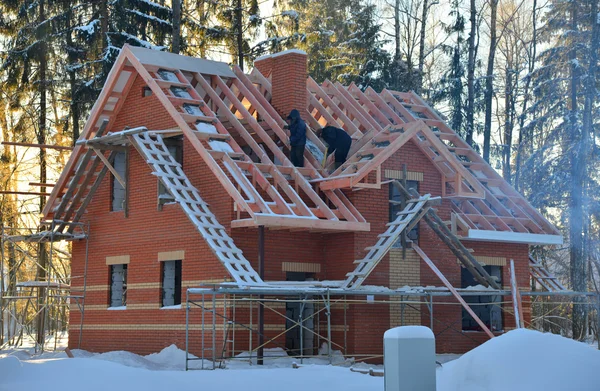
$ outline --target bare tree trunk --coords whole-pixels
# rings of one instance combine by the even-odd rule
[[[108,0],[100,0],[100,17],[101,37],[101,41],[102,47],[100,51],[105,50],[108,46],[108,23],[109,19],[108,10]]]
[[[39,72],[38,91],[40,96],[39,119],[37,137],[37,141],[40,145],[46,143],[47,82],[47,50],[46,43],[43,39],[46,37],[37,37],[42,40],[40,46],[39,61]],[[37,336],[37,343],[43,345],[46,312],[44,309],[46,292],[44,288],[40,287],[38,301]],[[39,253],[38,255],[37,278],[41,281],[46,280],[47,258],[45,243],[39,243],[38,248]],[[46,149],[40,148],[39,156],[40,170],[40,183],[47,183]],[[46,21],[44,0],[40,0],[39,5],[39,16],[38,23],[42,23]],[[40,196],[40,213],[43,209],[46,201],[44,196]],[[40,191],[46,193],[46,186],[41,186]]]
[[[491,134],[492,116],[493,79],[494,64],[497,41],[496,25],[498,0],[490,0],[490,46],[489,51],[486,77],[485,100],[485,116],[484,129],[483,156],[484,160],[489,163],[490,155]]]
[[[394,57],[395,61],[399,61],[401,57],[400,31],[400,0],[396,0],[394,10],[394,30],[395,48]]]
[[[172,11],[173,11],[173,15],[172,46],[172,52],[178,54],[181,49],[180,45],[181,35],[181,24],[182,4],[183,0],[173,0]]]
[[[524,143],[525,141],[525,122],[529,99],[530,98],[529,93],[532,76],[531,75],[534,69],[536,60],[537,38],[537,0],[533,0],[532,21],[532,29],[533,29],[531,45],[531,51],[528,66],[528,74],[525,80],[525,84],[523,93],[523,97],[521,114],[519,118],[519,134],[516,160],[516,164],[514,185],[517,190],[521,190],[522,187],[520,181],[521,174]],[[532,142],[531,136],[527,136],[527,141]]]
[[[424,68],[425,50],[426,28],[428,13],[429,4],[428,0],[423,0],[421,20],[420,38],[419,45],[419,52],[418,65],[419,75],[418,92],[420,92],[423,86],[423,74]]]
[[[474,125],[474,83],[475,61],[475,40],[477,27],[476,24],[476,16],[477,12],[476,7],[475,0],[470,0],[470,20],[471,30],[469,35],[468,46],[467,92],[466,132],[466,141],[469,145],[473,145]]]
[[[511,156],[512,136],[514,124],[515,88],[513,84],[514,70],[511,66],[514,64],[507,64],[506,70],[505,93],[505,110],[504,133],[503,141],[504,143],[502,160],[503,176],[506,181],[510,183],[511,181]]]
[[[244,64],[243,41],[243,27],[242,10],[243,12],[242,5],[242,0],[236,0],[236,7],[235,11],[236,15],[235,20],[235,26],[237,45],[237,62],[239,67],[244,71]]]

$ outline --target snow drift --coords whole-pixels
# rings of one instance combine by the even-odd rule
[[[347,367],[320,365],[318,359],[307,360],[299,369],[277,367],[299,360],[283,356],[279,350],[268,351],[274,360],[262,368],[239,359],[229,360],[225,370],[181,372],[184,365],[184,352],[173,345],[158,353],[144,356],[121,351],[98,354],[75,350],[75,359],[62,358],[65,354],[49,353],[37,359],[30,357],[22,351],[0,351],[0,391],[34,389],[38,388],[47,391],[89,391],[126,388],[150,391],[162,391],[166,389],[189,390],[218,390],[241,389],[248,391],[278,390],[285,386],[286,391],[328,391],[335,390],[354,391],[383,390],[383,379],[349,371]],[[527,330],[515,330],[489,341],[454,361],[442,365],[437,374],[438,391],[484,391],[528,390],[563,391],[567,390],[596,391],[600,389],[596,378],[600,368],[600,352],[593,347],[558,336]],[[340,356],[335,359],[341,364],[350,364]]]

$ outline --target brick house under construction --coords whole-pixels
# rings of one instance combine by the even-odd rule
[[[439,352],[463,352],[516,325],[508,304],[493,305],[508,297],[464,295],[469,305],[439,305],[431,315],[432,303],[459,302],[449,292],[483,284],[487,292],[509,290],[510,284],[527,289],[530,283],[529,244],[562,244],[560,233],[486,163],[416,94],[372,90],[330,82],[319,84],[307,75],[307,57],[296,49],[257,59],[250,75],[223,63],[126,46],[121,52],[92,111],[82,134],[44,210],[44,218],[56,221],[56,230],[68,232],[70,222],[89,222],[89,240],[72,242],[72,275],[86,275],[86,279],[72,280],[72,288],[85,288],[85,314],[71,310],[69,346],[80,348],[92,351],[127,350],[144,355],[174,344],[186,346],[186,289],[214,284],[213,289],[235,288],[248,291],[275,289],[308,293],[326,288],[332,296],[345,297],[331,306],[328,342],[348,355],[381,355],[384,330],[402,324],[432,324]],[[293,354],[300,344],[310,355],[322,342],[324,313],[314,317],[317,308],[289,300],[271,304],[261,320],[267,347],[284,346]],[[235,337],[223,333],[228,326],[216,330],[216,343],[228,356],[257,346],[255,307],[240,304],[235,315]],[[332,173],[323,158],[325,146],[314,131],[327,124],[336,124],[350,134],[354,141],[347,162]],[[294,108],[299,110],[309,129],[304,168],[294,168],[288,159],[284,117]],[[200,354],[201,311],[189,312],[189,352]],[[233,316],[225,301],[219,301],[217,312]],[[417,291],[409,307],[398,304]],[[528,301],[522,302],[524,321],[529,317]],[[302,334],[295,323],[300,315],[305,319]],[[427,296],[427,292],[446,292],[448,296]],[[406,292],[406,296],[378,295],[391,292]],[[511,280],[510,260],[516,278]],[[235,349],[226,344],[235,338]]]

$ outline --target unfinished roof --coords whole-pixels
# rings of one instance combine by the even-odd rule
[[[285,123],[254,85],[239,68],[229,69],[225,64],[125,46],[120,54],[92,111],[83,133],[52,194],[44,211],[45,216],[64,221],[76,221],[80,219],[93,193],[108,169],[119,179],[110,165],[114,147],[130,143],[132,135],[128,133],[105,135],[119,111],[136,76],[141,76],[179,128],[165,131],[169,134],[183,134],[234,201],[238,217],[231,224],[233,228],[260,226],[287,228],[302,228],[319,231],[368,231],[370,226],[339,189],[318,192],[309,182],[323,177],[318,159],[307,151],[308,168],[295,168],[276,143],[277,138],[287,145],[289,141],[283,129]],[[241,148],[242,141],[256,157],[254,161]],[[270,134],[257,121],[258,116],[269,126]],[[317,154],[325,148],[315,137]],[[277,161],[277,166],[259,143],[263,144]],[[237,131],[237,140],[229,131]]]
[[[409,140],[413,141],[432,162],[442,175],[442,197],[452,199],[453,223],[456,230],[467,239],[539,244],[562,244],[562,234],[550,223],[485,161],[476,151],[456,134],[431,107],[413,92],[406,93],[384,90],[379,94],[369,87],[364,92],[355,85],[345,86],[327,81],[320,85],[309,77],[307,81],[308,108],[313,126],[321,126],[327,123],[337,123],[355,139],[347,163],[319,183],[322,190],[349,187],[373,187],[381,184],[380,166],[383,162]],[[401,138],[390,135],[390,127],[402,127],[405,131]]]
[[[127,133],[106,135],[122,106],[136,76],[141,77],[176,123],[177,128],[153,133],[165,135],[183,134],[213,173],[236,206],[237,218],[231,224],[231,228],[260,226],[325,231],[368,231],[370,226],[340,190],[361,187],[380,188],[384,179],[381,174],[381,164],[411,139],[442,174],[442,196],[452,200],[452,224],[456,232],[468,239],[531,243],[561,243],[562,238],[557,230],[542,216],[468,145],[416,94],[384,90],[380,94],[369,88],[363,91],[353,84],[346,86],[328,81],[319,84],[309,77],[307,81],[308,147],[305,152],[306,168],[295,168],[279,146],[288,144],[288,137],[283,129],[285,122],[270,103],[271,83],[255,69],[249,77],[236,66],[232,68],[222,63],[126,46],[117,59],[78,142],[44,210],[44,216],[66,222],[79,221],[102,178],[111,169],[110,162],[115,152],[107,147],[130,144],[133,136]],[[321,165],[325,146],[312,130],[336,122],[354,138],[348,161],[331,175]]]

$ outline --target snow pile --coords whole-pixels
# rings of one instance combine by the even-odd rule
[[[226,362],[226,370],[182,372],[185,361],[185,352],[172,345],[158,353],[142,356],[122,351],[97,354],[73,349],[74,359],[63,358],[65,353],[45,353],[37,358],[26,352],[0,351],[0,391],[39,389],[46,391],[90,391],[127,388],[160,391],[167,389],[186,389],[219,390],[242,389],[246,391],[280,390],[284,386],[286,391],[329,391],[333,390],[356,391],[384,390],[383,379],[349,371],[344,365],[350,365],[352,361],[345,359],[338,351],[333,351],[334,362],[343,365],[328,366],[327,346],[323,345],[318,352],[322,356],[303,360],[288,356],[282,348],[265,349],[265,367],[253,365],[249,361],[255,362],[255,354],[243,353],[236,358]],[[527,330],[515,330],[494,339],[455,360],[438,367],[437,379],[438,391],[491,391],[524,390],[563,391],[569,390],[594,391],[600,389],[596,377],[600,367],[600,352],[587,345],[558,336]],[[354,368],[383,370],[381,366],[359,363]],[[298,364],[298,369],[292,368],[292,363]],[[191,361],[194,366],[200,361]]]
[[[444,365],[438,372],[438,391],[474,391],[529,390],[562,391],[570,390],[585,391],[598,391],[600,386],[596,377],[600,369],[600,351],[582,343],[551,334],[546,334],[530,330],[521,329],[512,331],[491,340],[464,355],[460,358]]]
[[[164,348],[161,352],[152,354],[145,356],[145,359],[155,364],[167,369],[176,370],[185,370],[185,351],[178,348],[173,344],[168,347]],[[193,358],[196,356],[189,355]]]

